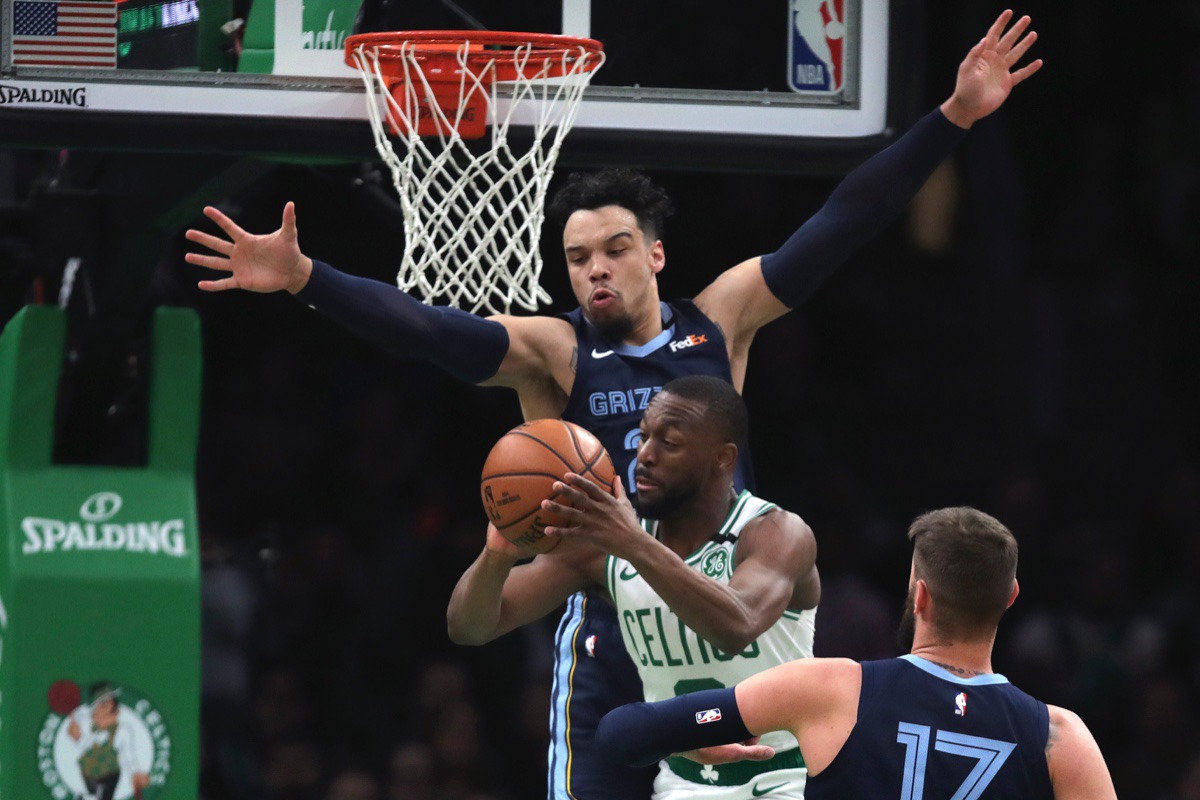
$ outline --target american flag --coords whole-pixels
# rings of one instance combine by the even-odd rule
[[[17,0],[13,4],[13,64],[33,66],[116,67],[116,26],[118,15],[116,2],[57,2],[42,0]]]

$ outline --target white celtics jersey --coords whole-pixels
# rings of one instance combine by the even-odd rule
[[[690,692],[733,686],[742,680],[777,665],[803,657],[811,657],[816,609],[803,611],[786,610],[780,619],[739,654],[725,654],[706,642],[680,620],[628,561],[609,555],[606,565],[606,581],[619,615],[624,643],[640,672],[646,701],[659,701]],[[735,551],[740,533],[748,522],[778,507],[743,490],[716,536],[685,559],[688,566],[725,585],[733,573]],[[798,746],[792,733],[777,731],[762,736],[760,742],[782,751]],[[643,527],[655,536],[657,522],[642,520]]]

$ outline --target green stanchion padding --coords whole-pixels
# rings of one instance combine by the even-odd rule
[[[194,477],[200,394],[199,320],[190,309],[159,309],[153,322],[148,459],[144,469],[52,464],[54,410],[65,335],[65,317],[56,307],[24,308],[0,334],[0,800],[68,799],[97,796],[119,800],[183,800],[197,797],[200,675],[199,562]]]

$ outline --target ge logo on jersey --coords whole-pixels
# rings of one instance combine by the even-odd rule
[[[701,572],[706,576],[717,580],[726,574],[729,563],[729,556],[727,551],[723,549],[717,549],[711,551],[705,555],[701,563]]]

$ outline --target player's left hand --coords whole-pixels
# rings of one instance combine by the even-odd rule
[[[550,526],[546,528],[546,535],[555,535],[587,541],[614,555],[621,555],[621,545],[632,536],[644,535],[636,513],[625,492],[620,477],[615,478],[613,495],[607,492],[594,482],[574,473],[566,473],[563,481],[554,483],[553,488],[569,505],[549,500],[542,501],[542,508],[555,513],[568,522],[566,526]]]
[[[1029,16],[1023,16],[1005,31],[1013,17],[1012,10],[1005,10],[992,25],[984,38],[969,51],[959,68],[954,93],[942,106],[942,110],[949,120],[960,127],[969,128],[976,121],[992,113],[1004,103],[1014,87],[1037,72],[1043,63],[1040,58],[1014,71],[1014,67],[1036,40],[1038,35],[1033,31],[1025,32],[1031,21]]]
[[[758,744],[758,737],[753,737],[742,743],[712,746],[678,754],[700,764],[718,765],[740,761],[764,761],[774,757],[775,753],[773,747]]]

